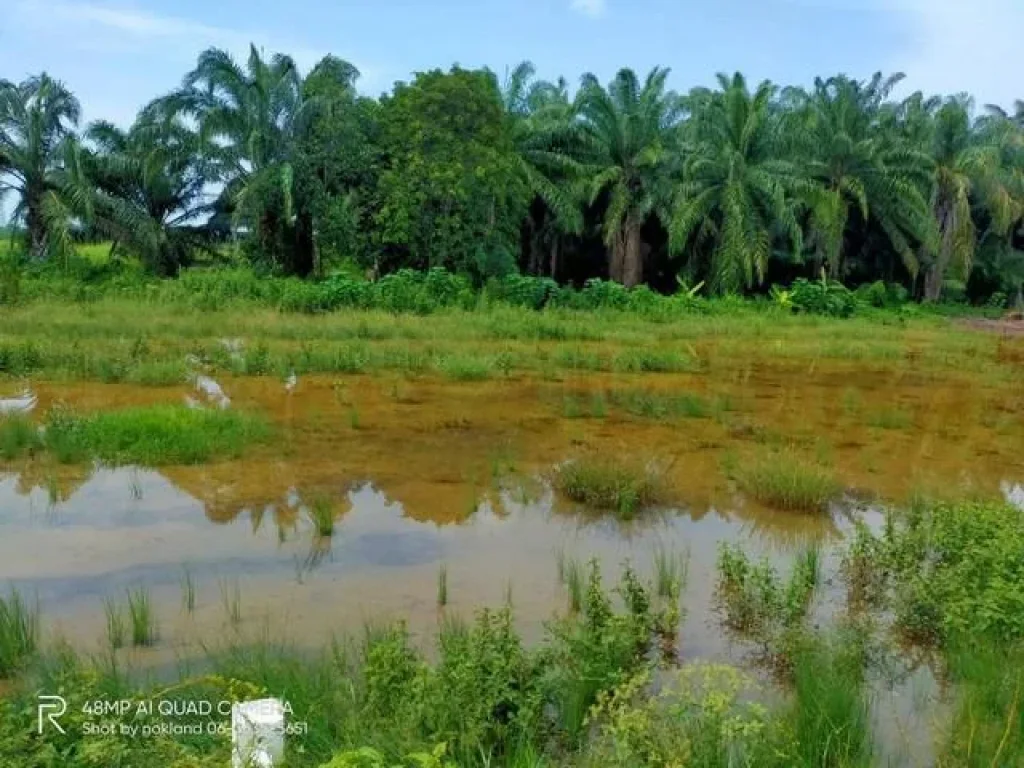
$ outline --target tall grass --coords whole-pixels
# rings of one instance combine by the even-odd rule
[[[40,623],[38,606],[30,604],[16,591],[12,591],[5,597],[0,597],[0,679],[9,677],[22,667],[24,663],[37,653],[40,631]]]
[[[231,626],[236,627],[240,625],[242,620],[241,597],[241,591],[240,586],[237,580],[222,580],[220,586],[222,602],[225,610],[225,613]]]
[[[655,588],[658,596],[667,599],[678,599],[686,585],[689,561],[688,555],[668,550],[660,546],[655,549],[654,556],[655,578]]]
[[[43,440],[36,425],[27,416],[14,414],[10,415],[0,415],[0,460],[13,460],[40,451],[43,446]]]
[[[152,606],[149,592],[144,587],[127,591],[127,605],[133,645],[137,647],[146,647],[154,645],[157,639],[157,629],[155,616]]]
[[[438,571],[437,588],[437,603],[439,607],[445,607],[448,603],[448,573],[446,564],[441,564]]]
[[[184,611],[189,615],[194,614],[196,607],[196,586],[194,578],[190,569],[186,567],[182,572],[181,583],[182,606]]]
[[[740,490],[767,506],[788,511],[813,512],[826,512],[830,503],[841,493],[841,486],[834,472],[818,463],[787,453],[771,451],[740,461],[733,460],[727,469]]]
[[[624,458],[617,460],[587,456],[563,463],[554,471],[554,485],[564,495],[574,501],[596,509],[613,511],[621,518],[630,519],[640,511],[666,501],[668,495],[664,472],[652,463],[641,463]]]
[[[127,635],[127,625],[122,608],[117,602],[108,598],[104,600],[104,608],[107,642],[112,650],[117,650],[124,647]]]

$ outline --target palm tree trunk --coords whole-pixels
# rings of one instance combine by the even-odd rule
[[[559,265],[559,248],[558,250],[559,241],[557,235],[553,239],[551,246],[550,259],[550,277],[557,281],[557,277]]]
[[[623,283],[624,279],[623,268],[625,260],[625,238],[621,230],[614,237],[609,254],[609,279],[613,281]]]
[[[628,289],[642,283],[643,277],[643,263],[641,243],[641,229],[640,222],[632,218],[627,218],[624,233],[624,257],[622,282]]]
[[[35,258],[42,259],[46,257],[48,250],[46,225],[41,212],[41,196],[31,192],[27,196],[26,230],[29,254]]]
[[[933,302],[940,300],[944,277],[952,256],[953,242],[953,233],[956,227],[955,214],[952,205],[940,200],[936,205],[936,216],[940,233],[940,242],[938,251],[935,257],[927,267],[924,278],[924,301]]]

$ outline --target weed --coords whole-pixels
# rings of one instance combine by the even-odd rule
[[[120,605],[115,601],[108,598],[104,600],[104,609],[107,640],[109,645],[112,650],[116,650],[124,647],[127,635],[127,627],[124,614]]]
[[[445,607],[448,603],[448,573],[446,564],[441,564],[438,571],[437,588],[437,603],[439,607]]]
[[[236,627],[240,625],[242,620],[241,597],[241,593],[240,586],[237,580],[232,581],[222,580],[220,586],[221,596],[226,615],[231,626]]]
[[[128,589],[127,598],[128,615],[131,628],[132,644],[137,647],[147,647],[155,644],[157,637],[157,631],[155,619],[152,608],[149,592],[143,588],[133,589]]]
[[[352,404],[349,408],[349,425],[352,430],[359,430],[361,427],[361,422],[359,410],[355,404]]]
[[[610,510],[625,519],[633,518],[638,512],[665,501],[667,496],[664,472],[652,463],[641,464],[624,460],[614,461],[591,457],[585,457],[561,464],[555,471],[554,482],[557,489],[571,500],[597,509]]]
[[[193,615],[196,607],[196,585],[191,571],[186,567],[182,574],[181,586],[182,600],[182,606],[185,612],[189,615]]]
[[[770,452],[762,454],[742,463],[735,463],[729,473],[741,490],[767,506],[790,511],[822,512],[827,511],[829,503],[839,495],[841,487],[833,472],[823,466],[789,454]]]
[[[40,450],[43,446],[43,441],[37,428],[28,417],[21,415],[0,416],[0,459],[9,461],[32,455]]]
[[[579,613],[583,604],[585,575],[583,566],[578,560],[571,558],[560,560],[559,567],[559,574],[560,582],[566,587],[569,601],[569,609],[571,613]]]
[[[667,599],[678,599],[686,584],[688,568],[688,556],[675,552],[671,552],[660,546],[654,551],[655,579],[656,592],[659,597]]]
[[[902,430],[907,429],[912,426],[913,420],[912,413],[906,410],[898,408],[885,408],[871,412],[868,417],[867,422],[870,426],[882,429],[895,430]]]
[[[39,613],[38,606],[31,605],[16,591],[11,591],[6,598],[0,597],[0,679],[9,677],[23,666],[26,661],[36,654],[39,640]]]

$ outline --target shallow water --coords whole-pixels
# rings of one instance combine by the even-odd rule
[[[918,492],[988,494],[1024,504],[1024,469],[1020,460],[1022,394],[1004,386],[915,373],[874,373],[814,364],[808,368],[743,367],[710,375],[579,375],[561,381],[515,378],[472,383],[393,377],[304,377],[290,385],[270,377],[218,380],[233,408],[265,412],[277,428],[274,444],[255,447],[241,460],[155,471],[140,468],[60,467],[38,460],[0,473],[0,581],[37,595],[50,630],[87,649],[105,644],[104,599],[124,600],[127,588],[149,588],[158,617],[160,641],[154,649],[122,652],[151,664],[168,663],[202,645],[233,637],[270,635],[313,646],[372,621],[402,617],[421,638],[433,634],[438,623],[437,578],[442,563],[448,571],[449,611],[467,616],[477,607],[500,604],[511,593],[518,622],[528,641],[540,638],[545,621],[567,604],[556,574],[556,554],[600,561],[609,582],[626,559],[650,574],[657,548],[690,553],[680,656],[740,662],[750,650],[728,640],[712,608],[717,544],[738,541],[749,553],[768,555],[784,569],[789,556],[808,543],[823,543],[825,580],[815,619],[824,622],[841,603],[836,550],[855,515],[877,526],[880,506]],[[667,470],[674,497],[669,507],[627,524],[571,505],[553,495],[545,476],[560,460],[587,453],[657,459]],[[828,515],[787,514],[764,508],[735,492],[721,466],[775,446],[832,464],[849,491]],[[34,382],[41,414],[59,400],[81,410],[182,401],[193,387],[150,388]],[[717,405],[703,418],[642,419],[609,405],[599,419],[577,406],[616,389],[695,395]],[[878,698],[876,717],[889,730],[913,732],[923,689],[935,692],[928,676]],[[336,519],[332,538],[318,537],[308,509],[314,499],[331,501]],[[182,583],[187,571],[197,590],[195,614],[183,609]],[[232,623],[228,604],[238,587],[242,622]]]

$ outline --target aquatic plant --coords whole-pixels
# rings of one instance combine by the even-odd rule
[[[668,550],[659,545],[654,551],[655,583],[656,594],[661,598],[672,599],[678,599],[686,584],[689,560],[688,555]]]
[[[124,647],[127,635],[127,626],[122,608],[116,601],[106,598],[104,602],[104,611],[107,641],[112,650],[117,650]]]
[[[841,486],[833,472],[819,463],[807,460],[787,452],[770,451],[745,460],[733,461],[728,471],[740,490],[766,505],[786,511],[819,512],[827,511],[829,503],[841,493]]]
[[[186,567],[183,569],[181,581],[182,606],[187,615],[192,615],[196,607],[196,586],[194,578],[190,569]]]
[[[157,637],[157,629],[149,592],[144,588],[127,590],[127,607],[133,645],[137,647],[147,647],[155,644]]]
[[[441,564],[438,571],[437,588],[437,603],[439,607],[445,607],[448,603],[448,573],[446,564]]]
[[[561,464],[554,470],[554,485],[564,495],[574,501],[599,510],[611,510],[624,519],[633,518],[638,512],[663,502],[667,499],[667,488],[663,471],[652,462],[641,463],[623,458],[618,460],[585,456]]]
[[[220,589],[222,601],[225,611],[226,616],[231,626],[236,627],[240,625],[242,620],[241,595],[241,589],[238,580],[222,580],[220,583]]]

